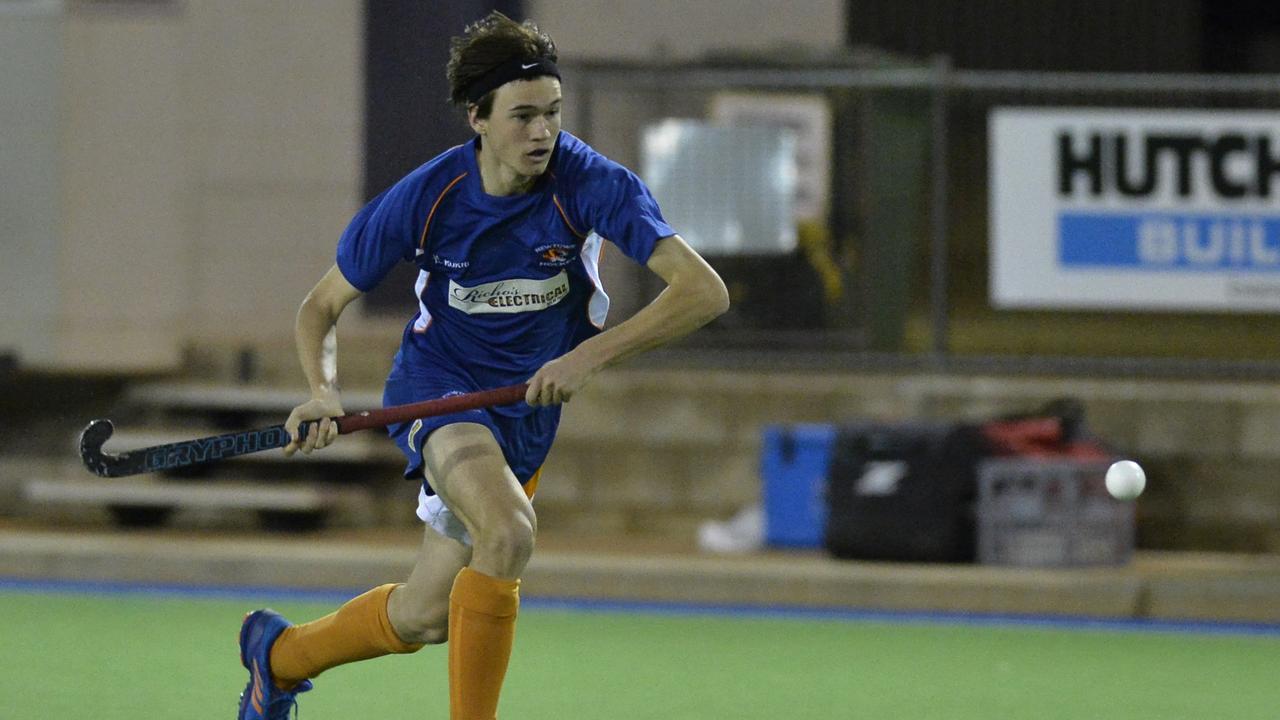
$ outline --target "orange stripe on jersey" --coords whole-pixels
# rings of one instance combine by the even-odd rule
[[[464,172],[452,180],[442,191],[433,205],[430,211],[420,238],[420,248],[425,250],[425,241],[434,214],[440,203],[451,189],[468,174]]]
[[[553,193],[552,198],[555,205],[566,225],[574,235],[580,239],[585,239],[586,235],[577,230],[575,226],[570,221],[557,196]]]

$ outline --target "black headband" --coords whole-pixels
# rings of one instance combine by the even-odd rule
[[[467,87],[467,98],[470,103],[476,103],[488,93],[505,84],[514,80],[524,80],[544,76],[553,76],[559,79],[560,73],[556,65],[551,59],[536,59],[514,58],[497,66],[474,81]]]

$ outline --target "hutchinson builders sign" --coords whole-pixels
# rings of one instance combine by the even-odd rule
[[[997,307],[1237,311],[1280,311],[1280,113],[1243,111],[1160,111],[1000,108],[990,115],[990,164],[991,300]]]

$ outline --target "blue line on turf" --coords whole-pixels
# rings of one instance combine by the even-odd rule
[[[1280,637],[1280,624],[1220,621],[1144,619],[1138,618],[1097,618],[1084,616],[911,611],[782,606],[702,604],[605,600],[585,598],[536,598],[522,603],[540,610],[560,610],[580,612],[628,612],[667,615],[702,615],[870,622],[897,624],[959,625],[994,627],[1023,627],[1049,629],[1225,635],[1270,636]]]
[[[705,616],[869,622],[912,625],[955,625],[989,627],[1020,627],[1044,629],[1273,637],[1280,637],[1280,624],[1224,621],[1176,620],[1126,618],[1096,618],[1077,616],[904,611],[764,605],[739,605],[573,598],[523,597],[522,610],[603,613],[632,613],[674,616]],[[0,576],[0,591],[51,594],[165,597],[244,600],[250,602],[299,602],[342,603],[363,592],[366,588],[291,588],[268,586],[209,586],[108,581],[29,579]]]

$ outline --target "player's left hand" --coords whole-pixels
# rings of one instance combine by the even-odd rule
[[[598,364],[578,348],[543,365],[528,382],[529,387],[526,393],[526,402],[533,406],[558,404],[568,402],[575,393],[584,386],[599,369]]]

